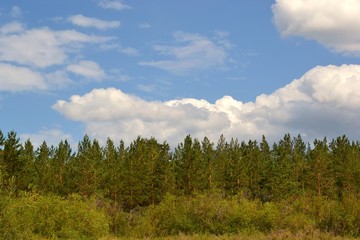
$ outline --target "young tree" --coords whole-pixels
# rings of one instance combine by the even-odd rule
[[[292,159],[293,147],[290,134],[286,134],[279,142],[278,144],[275,143],[273,147],[273,159],[274,161],[272,167],[273,175],[271,181],[273,196],[277,198],[286,198],[291,195],[292,195],[296,185],[292,177],[293,173],[293,163]]]
[[[304,193],[304,189],[306,182],[305,176],[306,174],[306,163],[307,151],[306,153],[307,148],[306,145],[302,139],[300,135],[297,136],[297,137],[293,139],[293,143],[292,164],[292,172],[293,174],[291,176],[295,185],[294,194],[298,195],[302,193]]]
[[[5,138],[2,131],[0,129],[0,164],[2,163],[3,157],[3,148],[5,140]]]
[[[113,141],[109,138],[107,138],[106,145],[104,149],[103,148],[104,161],[104,165],[102,169],[103,170],[101,183],[102,187],[105,191],[106,196],[113,200],[117,203],[118,193],[119,195],[118,190],[116,184],[118,181],[118,173],[116,170],[118,155],[118,154]]]
[[[169,147],[167,143],[159,144],[154,138],[146,139],[139,137],[130,144],[128,152],[125,159],[124,166],[125,182],[122,194],[124,198],[124,205],[126,209],[131,209],[137,206],[144,206],[153,205],[161,200],[165,194],[167,186],[166,174],[167,165],[169,162]]]
[[[100,168],[102,161],[102,151],[99,142],[95,139],[91,142],[90,138],[86,134],[78,145],[78,151],[73,164],[74,170],[75,172],[74,177],[76,188],[78,192],[87,197],[89,197],[95,193],[98,188],[98,184],[100,181]]]
[[[53,160],[51,162],[51,173],[52,171],[51,177],[52,191],[60,195],[65,195],[65,194],[70,192],[66,185],[66,173],[67,173],[66,169],[67,165],[71,160],[71,158],[73,158],[72,150],[70,145],[67,140],[63,141],[62,139],[55,149]]]
[[[34,165],[36,173],[36,186],[37,184],[39,190],[42,191],[49,191],[51,190],[50,183],[51,174],[50,163],[52,155],[52,150],[47,144],[44,140],[43,142],[38,148],[36,151],[36,156]]]
[[[176,182],[176,189],[181,192],[187,195],[193,193],[194,189],[194,178],[196,173],[194,168],[195,162],[200,155],[195,155],[192,136],[188,135],[184,138],[184,142],[179,144],[175,150],[173,159],[175,167],[174,171]]]
[[[354,143],[350,144],[349,139],[344,135],[335,139],[330,143],[329,147],[331,151],[331,157],[333,165],[333,169],[335,180],[335,185],[337,196],[340,200],[346,192],[352,194],[356,192],[356,181],[357,177],[360,173],[360,163],[359,152]]]
[[[203,142],[202,140],[201,146],[203,165],[203,174],[206,179],[205,180],[204,190],[209,191],[211,191],[215,189],[214,180],[215,169],[214,162],[214,149],[213,145],[215,145],[206,137],[204,137]]]
[[[265,171],[266,167],[264,162],[261,156],[261,152],[258,145],[257,141],[249,140],[248,144],[242,144],[243,154],[242,158],[244,163],[242,167],[246,169],[247,183],[246,187],[251,192],[251,197],[256,198],[261,198],[262,194],[261,184],[265,177]]]
[[[8,182],[10,178],[15,178],[15,184],[18,185],[17,181],[20,176],[22,171],[24,167],[24,165],[21,158],[20,157],[22,146],[20,143],[20,140],[15,132],[16,131],[10,131],[7,135],[6,141],[2,140],[4,145],[3,156],[3,162],[5,170],[5,178]]]
[[[307,180],[307,184],[309,184],[309,188],[315,192],[319,196],[324,196],[333,197],[335,192],[334,185],[335,182],[330,154],[326,137],[322,140],[315,139],[313,148],[310,152],[309,166],[308,171],[309,171]]]
[[[24,147],[22,148],[20,157],[23,164],[23,167],[20,175],[18,179],[18,185],[19,189],[24,190],[30,190],[33,186],[34,183],[36,179],[36,173],[34,163],[35,165],[35,153],[34,148],[29,138],[24,144]]]
[[[225,197],[230,193],[231,193],[231,186],[229,186],[229,175],[230,177],[229,168],[229,163],[230,165],[229,156],[229,146],[225,139],[226,138],[222,135],[221,135],[218,141],[217,145],[215,149],[215,154],[214,165],[216,170],[215,175],[215,185],[220,191],[221,189],[222,196]]]

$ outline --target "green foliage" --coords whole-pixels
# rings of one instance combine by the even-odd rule
[[[280,215],[276,205],[268,203],[263,204],[258,201],[250,201],[242,198],[224,199],[218,194],[212,195],[198,195],[191,197],[177,197],[173,195],[167,195],[163,202],[153,208],[149,208],[135,220],[132,234],[139,237],[148,237],[163,236],[183,234],[213,234],[218,235],[244,232],[242,233],[259,232],[268,232],[274,229]]]
[[[54,196],[40,196],[36,194],[29,194],[20,198],[2,199],[2,215],[0,223],[0,237],[3,239],[30,239],[35,237],[52,238],[77,239],[95,239],[108,234],[108,225],[106,217],[102,212],[98,210],[88,202],[83,202],[78,196],[72,196],[68,199],[64,199]]]
[[[216,145],[206,137],[201,141],[188,135],[172,152],[166,142],[160,143],[154,138],[137,137],[127,148],[122,140],[118,146],[109,138],[104,146],[85,135],[74,152],[67,141],[62,141],[56,146],[49,146],[44,141],[35,151],[30,139],[22,144],[14,131],[9,132],[6,138],[0,130],[0,238],[9,239],[54,238],[89,239],[105,235],[110,231],[113,235],[131,237],[151,237],[187,234],[203,236],[213,236],[230,234],[239,235],[258,233],[281,239],[291,236],[302,239],[307,233],[322,236],[324,232],[335,235],[360,237],[360,142],[351,142],[345,135],[328,142],[325,138],[306,145],[300,135],[294,138],[287,134],[271,148],[264,137],[259,141],[240,142],[235,138],[228,141],[221,135]]]

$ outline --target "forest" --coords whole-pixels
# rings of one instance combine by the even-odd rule
[[[77,149],[73,149],[67,140],[60,141],[57,146],[49,146],[45,141],[35,149],[30,139],[22,143],[15,130],[4,134],[0,129],[0,239],[101,239],[157,238],[173,236],[205,236],[245,236],[278,236],[272,239],[285,239],[289,235],[297,239],[313,239],[304,237],[312,235],[314,239],[343,238],[355,238],[360,236],[360,142],[349,140],[345,135],[329,140],[317,139],[310,143],[304,142],[300,135],[294,137],[287,134],[277,142],[270,145],[264,135],[261,141],[250,140],[245,142],[220,136],[216,144],[207,138],[199,139],[188,136],[173,149],[165,142],[159,142],[154,138],[137,137],[127,147],[122,140],[116,143],[109,137],[104,145],[86,135],[78,144]]]

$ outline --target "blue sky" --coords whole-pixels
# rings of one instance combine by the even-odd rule
[[[108,136],[115,140],[123,139],[128,143],[139,135],[165,140],[173,144],[179,143],[188,134],[201,139],[206,135],[216,142],[221,133],[227,138],[236,137],[241,140],[258,139],[264,134],[271,140],[279,140],[285,133],[300,134],[308,141],[326,136],[331,138],[345,133],[354,140],[359,137],[360,75],[360,41],[359,37],[360,21],[357,16],[360,9],[360,1],[314,0],[257,0],[225,1],[207,0],[189,1],[85,0],[79,1],[47,0],[27,1],[5,0],[0,3],[0,129],[5,133],[13,129],[25,140],[29,138],[37,145],[45,140],[50,144],[56,144],[65,137],[75,144],[87,133],[103,142]]]

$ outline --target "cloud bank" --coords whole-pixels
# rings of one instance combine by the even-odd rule
[[[286,0],[276,0],[276,2],[272,7],[274,18],[274,22],[281,35],[286,37],[292,35],[314,40],[318,42],[326,47],[338,52],[349,54],[360,55],[360,20],[359,16],[360,8],[360,1],[354,0],[295,0],[290,1]]]
[[[258,139],[263,135],[273,140],[279,140],[285,133],[300,134],[306,139],[311,140],[317,137],[321,138],[325,136],[334,137],[344,133],[353,138],[360,134],[359,110],[360,102],[360,65],[351,65],[333,66],[316,66],[298,79],[270,94],[259,95],[254,102],[241,102],[229,96],[225,96],[214,103],[193,98],[173,100],[164,102],[154,101],[147,101],[136,96],[127,94],[118,89],[113,88],[103,89],[95,89],[82,96],[74,95],[68,101],[59,100],[52,108],[71,120],[84,123],[88,134],[103,141],[108,137],[131,141],[139,135],[146,137],[154,136],[160,140],[166,140],[172,144],[176,144],[182,141],[187,134],[200,138],[207,136],[215,142],[222,133],[227,137],[236,137],[240,139]]]

